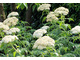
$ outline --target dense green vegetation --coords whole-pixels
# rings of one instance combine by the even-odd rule
[[[31,4],[32,8],[31,6],[32,10],[31,17],[31,22],[27,22],[29,21],[25,20],[26,18],[25,14],[27,10],[28,11],[29,8],[27,7],[29,7],[28,4],[16,4],[17,6],[17,10],[16,10],[19,14],[20,15],[16,17],[19,19],[19,20],[15,26],[10,26],[10,28],[16,27],[20,29],[20,31],[16,33],[11,34],[11,35],[15,35],[20,39],[7,43],[1,43],[0,48],[0,57],[80,57],[80,43],[79,45],[80,41],[80,32],[76,34],[71,33],[71,29],[76,26],[79,25],[80,25],[79,21],[80,19],[80,14],[79,12],[80,8],[79,6],[80,4],[67,3],[61,4],[62,3],[58,4],[51,4],[50,10],[37,11],[38,7],[42,4],[38,3],[34,3],[36,4]],[[46,33],[42,36],[48,36],[52,38],[52,40],[53,38],[55,42],[54,46],[49,47],[48,45],[44,50],[43,48],[42,50],[35,48],[37,49],[32,49],[34,44],[38,38],[34,38],[33,35],[33,34],[36,30],[41,28],[42,27],[44,26],[49,26],[48,30],[47,28],[47,33]],[[68,9],[69,10],[69,14],[65,16],[63,15],[59,15],[58,18],[60,20],[56,21],[55,19],[51,19],[53,20],[48,22],[46,21],[47,15],[48,15],[50,11],[54,11],[53,12],[59,7],[64,7]],[[4,4],[4,9],[6,14],[6,18],[10,12],[11,12],[9,7],[7,7],[11,5],[10,4],[8,5]],[[2,33],[2,29],[0,29],[0,40],[3,40],[1,39],[7,35],[7,33],[6,35],[3,31]],[[68,24],[66,27],[65,24]],[[28,24],[30,25],[27,25]]]

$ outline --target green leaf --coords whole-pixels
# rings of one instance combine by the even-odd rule
[[[13,57],[17,56],[16,55],[16,52],[13,52]]]
[[[42,21],[42,23],[46,20],[46,16],[45,16]]]
[[[69,18],[69,22],[71,21],[75,21],[71,18]]]
[[[16,7],[17,9],[21,8],[22,11],[26,6],[26,9],[28,9],[27,3],[18,3],[18,6]]]
[[[36,7],[36,5],[33,5],[32,8],[33,13]]]
[[[23,4],[26,8],[27,10],[28,8],[27,3],[23,3]]]
[[[21,3],[18,3],[18,6],[15,8],[19,9],[21,5]]]

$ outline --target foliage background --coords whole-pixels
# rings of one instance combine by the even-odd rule
[[[79,57],[80,55],[80,43],[79,45],[80,39],[80,35],[71,35],[69,31],[68,32],[69,28],[68,29],[64,28],[66,30],[60,29],[60,28],[55,22],[54,24],[48,23],[46,24],[46,21],[42,22],[45,18],[44,17],[48,14],[44,12],[44,15],[42,15],[42,12],[38,12],[37,9],[40,3],[33,3],[32,10],[32,15],[31,19],[32,23],[31,22],[30,26],[25,26],[27,22],[25,22],[26,14],[25,14],[27,9],[26,8],[25,6],[24,8],[22,4],[22,8],[18,8],[17,11],[20,15],[19,16],[19,21],[17,25],[15,26],[17,27],[21,30],[18,34],[17,32],[18,35],[17,36],[19,37],[20,41],[16,41],[12,43],[15,44],[13,43],[17,44],[13,46],[17,49],[20,49],[21,50],[21,54],[27,57],[54,57],[52,56],[56,57],[58,56],[54,53],[58,53],[59,55],[59,57],[77,57],[75,56]],[[47,33],[50,37],[55,39],[56,43],[54,48],[53,49],[48,47],[46,49],[42,50],[37,50],[39,49],[32,50],[32,47],[34,43],[34,42],[37,40],[33,38],[32,35],[36,29],[37,29],[43,26],[45,23],[45,25],[49,25],[50,27],[50,29],[48,29],[48,33]],[[61,6],[65,7],[69,9],[69,14],[65,17],[69,17],[75,20],[70,22],[68,21],[65,22],[69,24],[70,24],[72,28],[73,27],[77,25],[80,25],[80,14],[79,12],[80,8],[80,4],[74,3],[51,3],[51,10],[49,11],[53,11],[57,8]],[[9,52],[9,51],[6,53],[6,48],[8,49],[7,50],[11,49],[11,46],[7,45],[9,47],[7,48],[5,43],[4,45],[3,43],[4,48],[3,46],[1,50],[0,51],[0,53],[1,51],[0,56],[5,56],[3,57],[8,56],[12,57],[10,56],[16,57],[14,56],[19,56],[19,54],[17,53],[14,52],[16,51],[12,50]],[[7,16],[11,11],[10,4],[4,4],[4,9],[6,14],[6,18]],[[18,43],[21,41],[23,43]],[[17,3],[16,5],[18,5]],[[26,45],[26,49],[25,47]],[[8,54],[8,52],[10,53]]]
[[[66,20],[66,23],[71,23],[71,26],[74,27],[76,25],[80,25],[79,23],[80,21],[80,16],[79,18],[80,14],[79,11],[80,13],[79,9],[80,11],[80,4],[78,3],[51,3],[51,11],[55,11],[53,10],[61,6],[68,8],[70,12],[69,13],[66,17],[70,17],[74,19],[74,22],[67,22]],[[38,5],[33,3],[35,5],[31,8],[33,8],[32,11],[33,11],[32,14],[32,23],[36,22],[35,23],[35,26],[38,26],[38,24],[41,24],[40,17],[42,15],[40,11],[39,13],[37,10]],[[25,18],[26,7],[22,9],[21,8],[17,9],[17,10],[20,15],[20,20],[23,20],[24,22]],[[4,4],[4,9],[6,13],[6,16],[11,12],[9,7],[11,6],[8,4]],[[32,26],[34,26],[33,24]],[[17,5],[17,4],[16,3],[16,5]],[[37,15],[37,16],[36,17],[36,15]],[[23,19],[23,17],[24,17],[24,18]]]

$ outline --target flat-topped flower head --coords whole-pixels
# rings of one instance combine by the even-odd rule
[[[5,34],[10,34],[18,32],[20,32],[20,29],[18,28],[14,28],[16,27],[12,28],[8,30],[3,30],[3,32],[7,33]]]
[[[44,26],[39,29],[45,29],[46,30],[50,27],[48,26]]]
[[[54,46],[55,42],[54,39],[53,39],[48,36],[44,36],[38,39],[37,40],[34,44],[33,47],[33,49],[37,49],[36,48],[41,50],[47,47],[47,46],[52,47],[50,46]]]
[[[16,27],[12,28],[8,31],[14,32],[12,33],[20,32],[20,29],[18,28],[14,28]]]
[[[51,12],[47,15],[46,19],[47,17],[46,21],[48,22],[49,21],[56,20],[57,22],[58,19],[54,13],[52,12]]]
[[[80,33],[80,26],[75,26],[75,27],[71,29],[72,34],[76,34]]]
[[[46,10],[50,10],[51,5],[49,4],[43,4],[39,6],[37,10],[40,11]]]
[[[5,30],[9,30],[9,26],[7,25],[4,25],[0,26],[0,28],[3,28]]]
[[[4,25],[3,22],[0,22],[0,26],[3,25]]]
[[[13,35],[10,35],[6,36],[2,38],[2,42],[7,43],[15,41],[13,40],[18,40],[18,37],[14,35],[12,36]]]
[[[54,11],[50,11],[48,15],[53,15],[58,16],[58,14],[53,12]]]
[[[1,21],[0,23],[0,29],[7,30],[9,29],[9,26],[8,25],[4,25]]]
[[[10,26],[13,26],[17,24],[18,20],[18,18],[14,17],[9,17],[11,18],[7,18],[7,19],[3,21],[3,24]]]
[[[40,29],[36,30],[33,34],[34,39],[35,38],[39,38],[43,36],[43,34],[47,33],[48,32],[44,29]]]
[[[33,35],[34,38],[39,38],[43,36],[43,33],[41,33],[35,32]]]
[[[69,11],[67,8],[63,7],[61,7],[57,8],[54,12],[55,14],[62,15],[60,14],[65,15],[66,15],[70,12]]]
[[[6,17],[8,18],[11,17],[15,17],[19,15],[18,12],[13,12],[9,13],[10,14]]]

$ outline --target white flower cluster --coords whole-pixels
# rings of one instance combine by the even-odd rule
[[[48,26],[44,26],[39,29],[45,29],[46,30],[50,27]]]
[[[11,12],[7,17],[7,18],[17,16],[19,15],[18,12]]]
[[[13,26],[17,24],[18,20],[18,18],[14,17],[9,17],[11,18],[7,18],[7,19],[3,21],[3,24],[10,26]]]
[[[48,30],[49,26],[44,26],[34,32],[33,35],[34,38],[39,38],[43,36],[43,34],[47,33],[47,28]]]
[[[49,47],[54,46],[55,42],[54,39],[53,39],[48,36],[44,36],[40,38],[34,43],[33,49],[35,49],[36,48],[41,50],[47,47],[48,45]]]
[[[3,22],[0,22],[0,26],[3,25],[4,25]]]
[[[15,17],[8,17],[10,18],[8,18],[2,22],[0,22],[0,28],[4,30],[2,31],[6,33],[6,34],[10,34],[15,33],[20,31],[20,29],[19,28],[15,28],[15,27],[10,29],[9,26],[12,26],[17,24],[18,20],[19,19]],[[11,42],[15,40],[18,40],[18,37],[14,35],[8,35],[4,37],[3,37],[1,41],[0,42],[0,46],[2,42],[7,43]],[[8,15],[10,16],[11,14],[14,15],[18,15],[17,11],[16,14],[14,13],[15,14],[12,13]]]
[[[80,33],[80,26],[75,26],[75,27],[71,29],[72,34],[75,34]]]
[[[59,20],[57,16],[62,15],[66,15],[70,12],[69,11],[67,8],[63,7],[60,7],[56,9],[55,10],[54,12],[50,11],[51,12],[47,15],[46,19],[47,17],[46,21],[49,22],[47,21],[57,20],[55,21]]]
[[[60,15],[61,14],[66,15],[70,12],[69,11],[67,8],[63,7],[61,7],[57,8],[54,12],[56,14]]]
[[[58,14],[53,12],[54,11],[50,11],[49,14],[51,15],[55,14],[53,15],[58,16]]]
[[[51,5],[49,4],[43,4],[39,6],[37,10],[40,11],[46,10],[50,10]]]
[[[20,32],[20,29],[18,28],[14,28],[16,27],[12,28],[8,30],[3,30],[3,32],[7,33],[5,34],[10,34],[18,32]]]
[[[33,34],[34,39],[35,38],[39,38],[43,36],[43,34],[47,33],[48,32],[44,29],[40,29],[36,30]]]
[[[58,20],[58,19],[54,13],[55,12],[50,12],[47,16],[46,18],[48,19],[46,20],[47,22],[50,21],[54,20]]]
[[[9,29],[9,26],[5,25],[1,22],[0,23],[0,29],[7,30]]]
[[[14,35],[12,36],[13,35],[10,35],[6,36],[2,38],[2,42],[7,43],[11,42],[15,40],[18,40],[18,37]]]

